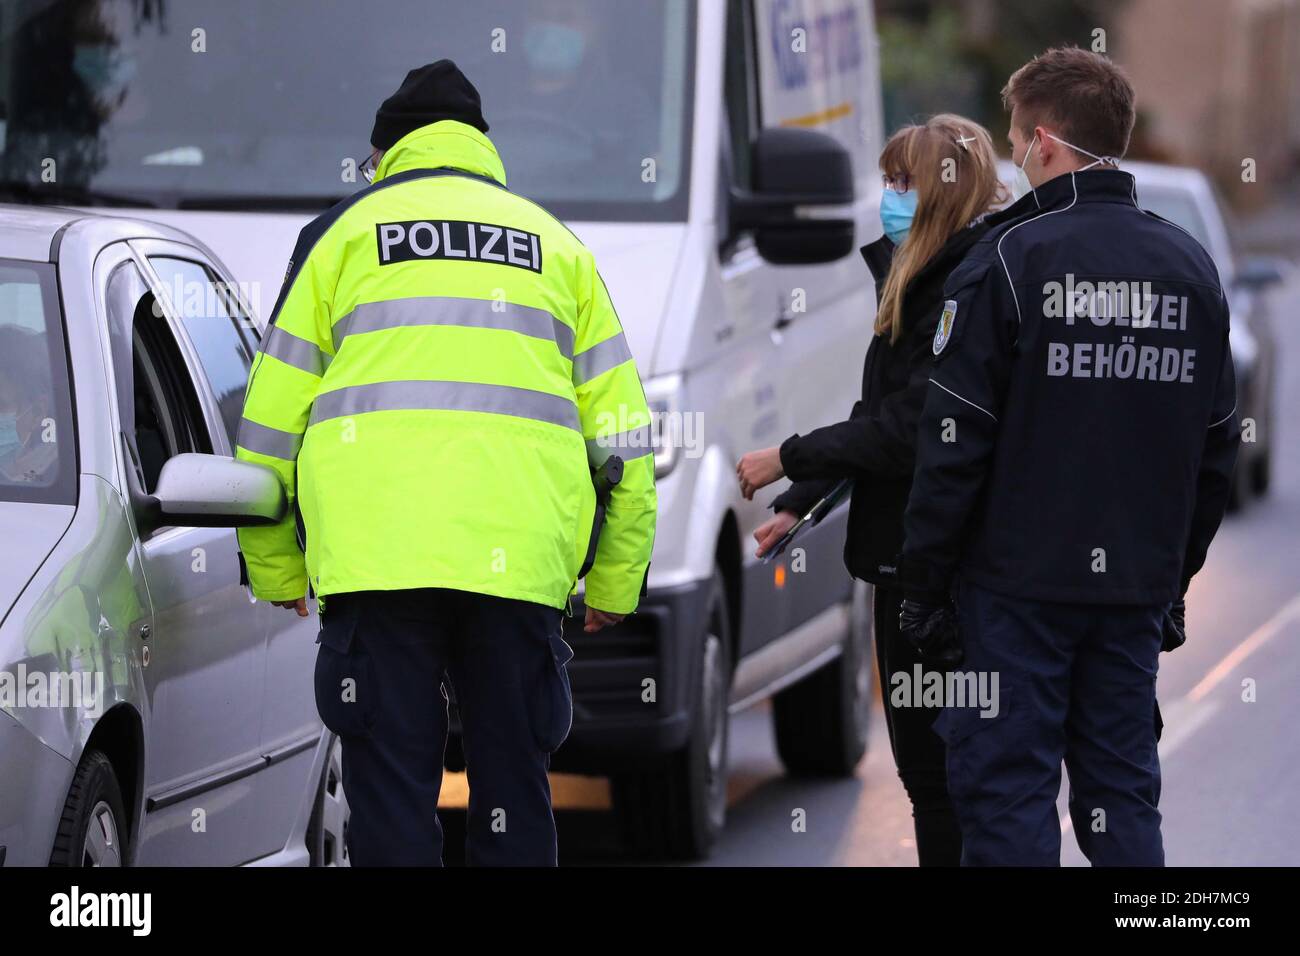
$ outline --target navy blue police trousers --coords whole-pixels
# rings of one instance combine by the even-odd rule
[[[964,707],[949,702],[934,724],[945,744],[948,787],[962,831],[962,865],[1059,866],[1062,830],[1056,809],[1063,761],[1070,781],[1069,809],[1075,838],[1093,865],[1160,866],[1164,861],[1159,812],[1160,776],[1157,742],[1156,674],[1165,606],[1089,605],[1020,600],[964,582],[958,590],[958,612],[965,657],[957,671],[996,689],[996,707],[974,703],[968,691]]]
[[[348,592],[326,596],[315,673],[316,706],[325,725],[341,738],[344,791],[351,811],[347,845],[353,866],[441,865],[443,836],[437,813],[449,719],[443,681],[451,681],[460,718],[470,794],[466,838],[466,861],[471,865],[556,865],[557,846],[548,775],[550,755],[566,738],[572,721],[572,704],[566,666],[573,653],[562,638],[561,611],[537,604],[448,589]]]

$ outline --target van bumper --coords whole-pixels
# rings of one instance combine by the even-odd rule
[[[704,628],[708,596],[707,581],[669,589],[652,589],[642,601],[637,612],[618,624],[591,635],[582,630],[586,607],[575,600],[573,617],[564,619],[564,637],[576,652],[568,668],[574,703],[574,718],[570,736],[551,760],[556,771],[601,774],[644,766],[657,756],[676,751],[686,744],[690,723],[694,669],[698,666],[696,648]]]

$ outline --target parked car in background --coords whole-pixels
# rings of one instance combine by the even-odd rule
[[[1277,262],[1269,257],[1239,256],[1234,251],[1224,209],[1210,180],[1197,169],[1125,160],[1120,168],[1134,175],[1138,205],[1185,229],[1205,248],[1217,266],[1230,311],[1230,345],[1235,365],[1238,393],[1238,413],[1244,428],[1254,430],[1244,435],[1233,481],[1230,508],[1240,508],[1250,496],[1267,493],[1271,477],[1276,376],[1273,319],[1269,297],[1263,293],[1284,278]],[[1014,180],[1015,167],[1009,162],[1000,163],[1000,177],[1009,187]]]
[[[1239,508],[1252,496],[1267,493],[1271,476],[1277,375],[1272,314],[1268,296],[1260,293],[1283,278],[1274,263],[1266,257],[1236,256],[1225,212],[1211,182],[1201,171],[1190,168],[1135,162],[1122,165],[1135,175],[1139,204],[1185,229],[1205,247],[1217,265],[1229,305],[1231,322],[1230,342],[1237,377],[1238,411],[1248,439],[1253,422],[1253,440],[1243,440],[1234,478],[1230,507]]]
[[[272,472],[230,458],[248,369],[260,335],[221,264],[204,245],[174,228],[65,209],[0,206],[0,524],[6,544],[0,552],[0,865],[189,865],[342,863],[347,818],[336,743],[317,717],[312,680],[316,623],[252,599],[242,582],[235,533],[230,526],[274,520],[285,512],[284,492]]]

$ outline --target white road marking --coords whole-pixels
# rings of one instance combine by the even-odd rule
[[[1222,707],[1218,701],[1195,702],[1186,697],[1176,701],[1163,714],[1166,732],[1162,736],[1158,749],[1161,762],[1167,760],[1173,752],[1187,740]]]
[[[1188,700],[1197,701],[1202,699],[1253,653],[1282,631],[1294,619],[1300,618],[1300,594],[1297,594],[1267,621],[1253,632],[1218,663],[1187,695]]]
[[[1206,696],[1252,654],[1281,632],[1294,620],[1300,620],[1300,594],[1296,594],[1271,617],[1229,652],[1184,696],[1162,710],[1165,731],[1159,745],[1159,755],[1162,762],[1166,761],[1178,747],[1188,740],[1221,709],[1221,702],[1205,700]],[[1063,836],[1072,831],[1072,821],[1067,812],[1062,814],[1061,831]]]

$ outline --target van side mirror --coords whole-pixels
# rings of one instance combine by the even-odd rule
[[[847,150],[832,137],[816,131],[797,128],[772,127],[760,131],[752,146],[753,191],[731,193],[730,209],[732,232],[752,230],[760,256],[774,264],[813,264],[835,261],[851,252],[855,244],[855,226],[850,208],[855,194],[852,160]]]
[[[273,471],[263,466],[222,456],[192,453],[173,456],[162,467],[154,493],[147,498],[149,523],[154,526],[239,527],[274,524],[280,521],[287,512],[287,501],[280,479]]]

